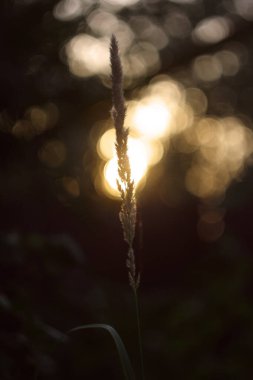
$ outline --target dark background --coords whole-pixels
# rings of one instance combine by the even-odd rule
[[[0,257],[0,378],[4,380],[15,379],[100,379],[123,379],[117,354],[110,337],[103,332],[87,331],[68,338],[65,331],[86,323],[108,323],[115,327],[124,341],[138,374],[138,358],[134,307],[125,267],[125,246],[118,217],[120,203],[97,192],[93,179],[100,163],[91,134],[96,121],[107,119],[111,106],[110,89],[105,84],[105,77],[97,75],[81,78],[70,73],[66,57],[62,52],[66,42],[81,31],[93,35],[87,24],[90,9],[67,21],[57,19],[53,14],[57,1],[37,0],[5,0],[0,5],[0,200],[1,204]],[[252,375],[253,323],[253,262],[252,258],[253,172],[249,160],[238,178],[234,178],[221,196],[204,199],[191,194],[183,183],[190,156],[169,148],[162,161],[149,172],[146,185],[138,196],[138,223],[136,243],[137,262],[141,272],[140,294],[146,375],[147,379],[250,379]],[[164,1],[146,0],[111,11],[127,23],[132,15],[142,15],[158,26],[166,13],[183,12],[193,29],[202,20],[215,15],[227,16],[233,21],[233,27],[226,38],[213,44],[196,43],[190,33],[170,35],[169,43],[159,52],[161,63],[156,69],[133,79],[126,91],[126,98],[131,98],[133,91],[147,85],[152,77],[160,73],[167,74],[186,86],[201,88],[208,100],[207,115],[224,116],[240,116],[250,129],[252,120],[253,68],[253,12],[251,2],[225,1]],[[194,78],[191,73],[193,63],[198,56],[215,53],[231,43],[244,48],[239,73],[207,84]],[[57,116],[47,130],[37,133],[27,121],[30,107],[50,105]],[[210,227],[204,237],[199,231],[199,215],[202,208],[222,211],[224,229],[217,235]],[[65,160],[58,165],[47,165],[40,159],[42,150],[48,140],[60,140],[67,153]],[[75,178],[79,191],[68,193],[62,185],[62,178]],[[103,2],[94,1],[91,9],[99,8]],[[59,157],[56,150],[52,159]]]

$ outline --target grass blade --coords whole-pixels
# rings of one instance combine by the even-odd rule
[[[128,355],[127,351],[123,342],[116,330],[111,326],[106,324],[86,324],[88,325],[83,325],[72,329],[67,333],[72,333],[78,331],[88,329],[101,329],[106,330],[110,334],[113,339],[117,349],[118,354],[120,359],[123,372],[126,380],[134,380],[135,378],[134,372]]]

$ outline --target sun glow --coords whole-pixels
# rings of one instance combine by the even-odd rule
[[[144,100],[136,109],[134,113],[133,118],[134,126],[139,133],[148,137],[152,139],[164,137],[168,132],[169,123],[171,115],[169,109],[167,105],[163,100],[150,97],[148,100]]]
[[[147,171],[148,167],[148,152],[144,144],[140,141],[136,139],[130,137],[128,142],[128,154],[130,163],[132,178],[134,181],[136,188],[140,182],[145,175]],[[104,187],[111,195],[119,197],[119,193],[117,188],[118,170],[116,152],[111,159],[107,162],[104,168]]]
[[[187,129],[191,123],[192,119],[192,108],[185,103],[184,89],[174,81],[166,76],[160,76],[153,79],[149,86],[142,88],[140,92],[136,94],[136,99],[128,102],[125,122],[125,126],[129,128],[128,151],[132,176],[136,188],[143,184],[149,168],[156,164],[162,159],[165,150],[169,145],[170,137],[175,134]],[[110,197],[120,197],[117,187],[118,170],[117,167],[117,158],[115,144],[115,128],[109,128],[100,136],[96,144],[96,149],[99,156],[104,162],[103,169],[98,176],[97,183],[100,189]],[[106,121],[107,128],[110,123]]]
[[[132,175],[136,188],[145,177],[149,167],[159,162],[163,156],[164,150],[162,143],[158,140],[151,140],[148,138],[138,136],[137,137],[130,134],[128,140],[128,152]],[[113,196],[119,197],[119,193],[117,189],[117,179],[118,177],[117,160],[115,144],[115,130],[112,128],[104,132],[98,141],[97,146],[97,151],[102,160],[106,161],[103,172],[103,187],[106,191],[108,193]]]
[[[129,129],[128,150],[132,175],[136,188],[145,184],[145,180],[148,170],[162,159],[165,150],[171,148],[181,154],[188,155],[189,165],[184,175],[185,189],[202,200],[217,199],[225,194],[232,181],[240,177],[248,162],[252,162],[253,146],[253,134],[244,121],[233,116],[219,117],[206,114],[208,107],[208,100],[202,89],[191,87],[185,88],[177,82],[164,75],[160,75],[152,79],[149,85],[142,88],[134,93],[134,100],[128,101],[125,123],[125,127]],[[99,186],[107,196],[117,198],[119,194],[117,187],[117,162],[115,144],[115,129],[111,128],[103,132],[98,139],[96,147],[98,154],[103,161],[102,170],[97,178]],[[214,56],[200,56],[193,62],[193,72],[201,81],[210,82],[216,80],[221,75],[234,75],[239,68],[239,61],[228,61],[229,52],[224,50]],[[202,234],[205,226],[201,221],[200,228]],[[107,120],[102,126],[113,125]],[[213,71],[206,70],[212,66]],[[236,57],[232,51],[231,57]],[[161,196],[165,199],[162,191]]]

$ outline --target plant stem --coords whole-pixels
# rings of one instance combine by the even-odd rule
[[[144,371],[144,361],[143,354],[142,339],[141,332],[140,313],[139,300],[138,296],[137,289],[133,289],[135,303],[136,315],[137,323],[138,337],[139,353],[140,357],[141,375],[141,380],[145,380]]]

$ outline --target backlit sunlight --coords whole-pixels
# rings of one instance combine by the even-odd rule
[[[148,152],[144,144],[140,140],[134,139],[130,137],[128,143],[128,153],[130,162],[132,178],[135,183],[136,188],[143,177],[144,177],[147,171],[148,165]],[[118,176],[117,161],[116,152],[113,157],[106,164],[104,168],[104,187],[111,195],[119,197],[119,193],[117,189],[117,180]]]
[[[169,109],[165,102],[158,98],[154,98],[150,97],[150,98],[140,103],[136,109],[133,116],[133,120],[135,128],[140,132],[140,134],[153,139],[156,138],[160,138],[167,134],[168,132],[170,117],[171,117]]]
[[[136,95],[136,99],[127,103],[127,114],[125,124],[129,129],[129,152],[132,175],[137,188],[143,178],[145,178],[149,168],[157,163],[162,159],[165,150],[169,149],[171,140],[174,150],[186,155],[189,165],[185,173],[185,186],[188,191],[198,197],[204,199],[212,197],[223,196],[231,182],[239,176],[253,151],[253,134],[239,118],[231,117],[221,118],[205,115],[208,106],[207,99],[203,92],[197,88],[191,88],[185,89],[176,82],[165,76],[159,76],[151,81],[150,85],[142,88]],[[115,132],[113,128],[106,130],[98,140],[96,149],[99,156],[104,162],[104,169],[100,180],[104,192],[109,196],[115,197],[119,196],[116,183],[117,173],[117,165],[115,147]],[[201,77],[202,61],[200,67],[195,67],[196,73]]]

